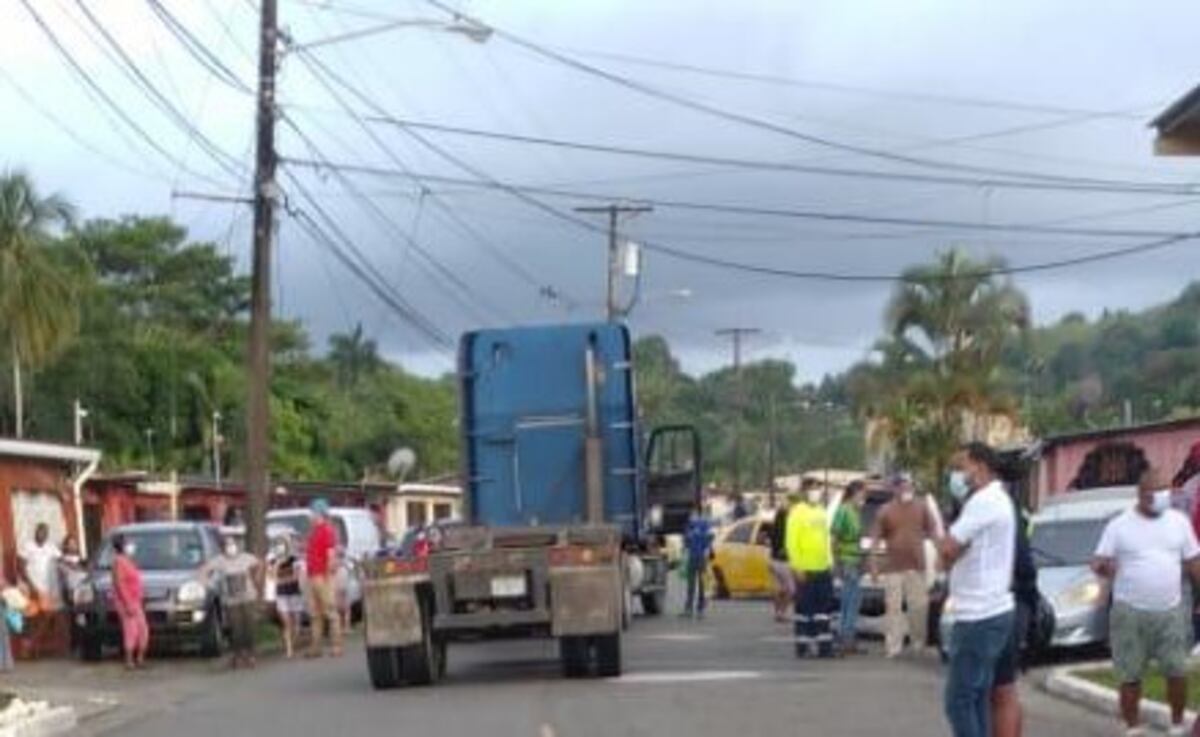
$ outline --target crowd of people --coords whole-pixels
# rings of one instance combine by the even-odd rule
[[[265,610],[268,578],[274,585],[274,612],[282,633],[284,653],[289,659],[295,655],[305,613],[310,623],[308,658],[343,654],[343,631],[350,626],[346,575],[336,530],[330,519],[328,502],[319,498],[310,507],[314,521],[303,544],[304,560],[297,555],[297,543],[291,535],[278,536],[268,557],[263,559],[243,549],[239,535],[225,535],[220,553],[197,570],[195,580],[219,585],[232,667],[254,667],[259,618]],[[31,657],[36,657],[38,644],[46,641],[48,630],[61,625],[75,632],[66,613],[74,601],[73,593],[88,574],[75,539],[68,535],[61,548],[51,541],[49,525],[38,523],[32,539],[18,551],[17,582],[6,581],[0,565],[0,673],[14,668],[13,635],[25,635]],[[134,541],[119,532],[111,537],[112,606],[120,624],[122,649],[126,669],[144,669],[151,642],[151,634],[144,607],[143,571],[138,566]]]
[[[826,658],[860,653],[858,625],[863,580],[885,589],[884,653],[887,658],[931,656],[929,573],[935,567],[945,574],[947,599],[954,601],[953,623],[943,647],[946,657],[944,711],[954,737],[1019,737],[1024,727],[1018,689],[1022,647],[1040,598],[1025,512],[1003,480],[997,454],[984,443],[969,443],[956,452],[947,482],[952,523],[944,527],[941,507],[903,471],[890,478],[891,498],[875,513],[870,529],[864,530],[862,511],[866,494],[862,482],[848,484],[831,515],[826,489],[815,486],[793,495],[775,511],[769,544],[775,620],[793,623],[795,656]],[[1157,663],[1165,676],[1172,723],[1169,735],[1192,734],[1184,728],[1189,654],[1197,638],[1193,628],[1200,611],[1200,547],[1190,518],[1172,507],[1178,495],[1154,469],[1147,468],[1140,481],[1137,504],[1108,523],[1096,551],[1093,568],[1111,596],[1110,643],[1120,695],[1121,717],[1127,736],[1141,735],[1141,685],[1151,663]],[[714,530],[698,505],[685,534],[687,594],[685,616],[703,616],[705,570],[713,554]]]

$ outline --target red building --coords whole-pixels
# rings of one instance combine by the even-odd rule
[[[36,526],[41,523],[49,525],[52,540],[59,543],[69,534],[79,536],[81,532],[79,511],[81,504],[81,487],[98,466],[101,455],[99,450],[23,440],[0,439],[0,562],[7,580],[14,581],[16,573],[16,555],[21,546],[32,538]]]
[[[1034,473],[1037,502],[1056,494],[1083,489],[1136,483],[1142,469],[1149,466],[1159,470],[1169,480],[1179,472],[1194,445],[1200,442],[1200,417],[1149,424],[1053,436],[1042,441],[1040,459]]]

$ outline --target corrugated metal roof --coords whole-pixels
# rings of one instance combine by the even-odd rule
[[[1198,85],[1174,102],[1164,111],[1151,121],[1150,125],[1155,128],[1161,133],[1169,133],[1181,126],[1200,125],[1200,85]]]

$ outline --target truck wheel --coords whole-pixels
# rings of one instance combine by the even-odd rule
[[[648,592],[641,594],[641,600],[643,612],[647,616],[658,616],[662,614],[664,610],[665,598],[665,592],[660,590],[658,591]]]
[[[400,661],[404,679],[409,685],[424,686],[436,683],[443,669],[439,661],[444,649],[435,642],[432,633],[432,623],[427,611],[423,605],[422,643],[401,649]]]
[[[88,662],[99,662],[103,657],[103,641],[99,635],[89,635],[81,632],[80,654],[83,661]]]
[[[401,679],[401,672],[400,655],[398,648],[388,647],[367,647],[366,652],[368,669],[372,686],[377,690],[392,689],[400,685]]]
[[[559,639],[560,647],[560,656],[564,677],[573,679],[587,677],[589,670],[590,648],[588,638],[579,636],[564,636]]]
[[[594,640],[596,655],[598,677],[611,678],[619,677],[622,673],[621,640],[620,632],[607,635],[597,636]]]

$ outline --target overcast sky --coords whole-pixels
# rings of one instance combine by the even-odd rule
[[[1060,224],[1077,228],[1174,232],[1200,230],[1200,203],[1172,194],[1029,190],[762,171],[556,149],[422,131],[452,161],[395,125],[360,125],[342,109],[465,128],[671,152],[881,172],[982,178],[980,170],[1178,185],[1200,180],[1200,160],[1154,158],[1149,118],[1200,81],[1200,4],[1193,2],[1100,3],[1062,0],[875,2],[640,0],[460,0],[454,5],[499,29],[655,90],[801,134],[772,131],[692,110],[534,54],[497,33],[482,44],[448,28],[420,25],[286,55],[281,66],[279,148],[281,156],[617,197],[986,224]],[[163,150],[156,151],[74,74],[19,0],[0,4],[0,165],[28,168],[43,188],[66,193],[90,217],[167,213],[188,227],[193,238],[216,241],[245,269],[250,247],[250,211],[243,205],[172,198],[172,190],[246,196],[252,159],[253,98],[235,86],[255,83],[256,0],[159,0],[185,33],[140,0],[27,0],[101,90]],[[782,270],[887,275],[955,246],[1024,266],[1136,245],[1152,237],[1057,235],[774,217],[661,207],[621,224],[625,237],[646,242],[642,299],[629,321],[636,334],[666,334],[690,371],[709,370],[728,360],[728,344],[713,331],[736,325],[763,330],[747,346],[748,358],[788,357],[808,380],[860,360],[880,332],[883,306],[892,287],[886,282],[829,282],[751,274],[680,260],[652,246]],[[445,336],[482,325],[593,319],[603,314],[605,237],[564,218],[575,206],[603,204],[600,199],[543,195],[523,200],[506,191],[398,176],[347,174],[284,163],[279,180],[293,210],[319,221],[324,211],[388,286]],[[275,274],[277,315],[304,319],[318,341],[361,321],[387,356],[429,374],[450,368],[451,357],[374,296],[289,214],[282,213]],[[1143,256],[1017,276],[1041,322],[1075,311],[1141,307],[1171,298],[1198,272],[1197,243],[1185,242]],[[281,25],[297,45],[377,25],[385,18],[442,21],[449,18],[422,0],[280,0]],[[83,13],[85,6],[162,96],[230,159],[222,162],[158,107]],[[722,77],[617,59],[613,54],[791,80],[789,84]],[[322,64],[341,81],[321,82],[312,66]],[[214,57],[232,74],[213,74]],[[204,50],[188,54],[181,38]]]

